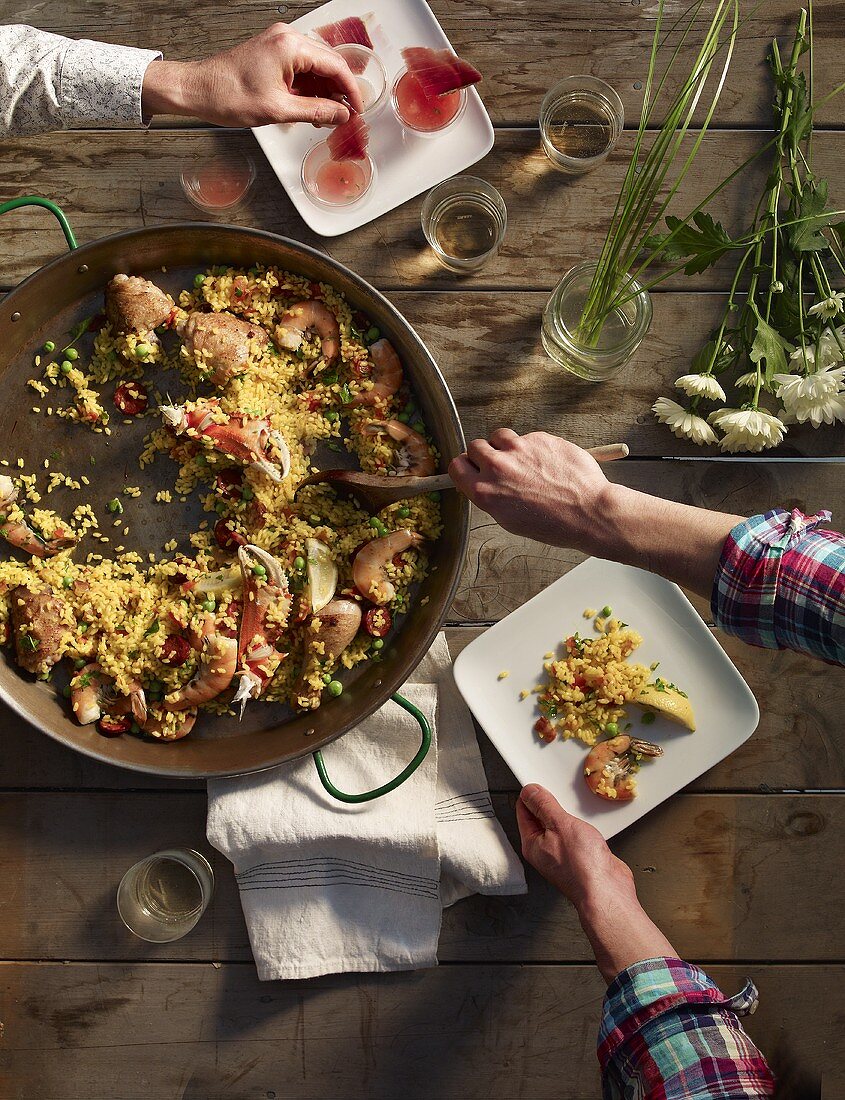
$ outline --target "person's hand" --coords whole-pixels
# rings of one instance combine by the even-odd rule
[[[599,831],[586,822],[566,812],[552,794],[542,786],[531,784],[523,788],[515,807],[524,859],[578,908],[609,893],[624,895],[636,898],[632,874],[626,864],[613,855]]]
[[[363,111],[360,89],[344,58],[329,47],[294,31],[278,22],[252,38],[231,49],[197,62],[152,61],[145,73],[141,103],[145,117],[163,113],[194,116],[218,125],[244,127],[274,123],[307,122],[320,126],[337,126],[350,118],[350,109],[339,100],[344,97],[355,111]]]
[[[676,957],[677,953],[670,942],[650,919],[640,905],[630,869],[612,853],[600,833],[591,825],[567,813],[549,791],[536,784],[529,784],[521,790],[516,810],[524,858],[575,905],[582,926],[594,950],[598,967],[608,984],[620,972],[638,961],[659,957]]]
[[[458,489],[489,514],[506,530],[547,543],[592,552],[598,549],[596,537],[602,530],[602,500],[610,486],[600,466],[588,452],[565,440],[546,433],[536,432],[521,437],[511,429],[501,428],[494,432],[488,441],[477,439],[470,443],[465,454],[452,460],[449,471]]]

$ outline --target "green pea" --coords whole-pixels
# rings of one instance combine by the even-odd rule
[[[208,598],[201,603],[201,609],[208,612],[213,612],[216,608],[216,601],[212,598]]]
[[[612,721],[605,724],[605,732],[611,736],[616,736],[619,731],[617,722]]]
[[[398,509],[397,514],[399,518],[404,519],[409,517],[411,513],[411,509],[407,506],[403,506]]]
[[[77,349],[73,347],[66,348],[65,354],[66,358],[71,361],[75,361],[78,357],[79,353]]]
[[[66,360],[60,364],[60,369],[61,373],[66,375],[69,374],[72,369],[72,363]]]
[[[90,624],[86,622],[80,622],[77,626],[79,633],[83,634],[87,633]]]
[[[652,712],[646,711],[641,718],[641,723],[648,725],[652,724],[655,720],[656,715]]]
[[[381,638],[375,638],[372,643],[372,648],[375,650],[379,650],[383,648],[384,644],[384,640]]]
[[[340,696],[343,691],[343,686],[341,682],[337,680],[331,680],[327,686],[328,691],[331,696],[336,697]]]
[[[369,524],[372,528],[377,529],[380,525],[380,521],[377,516],[372,516],[369,520]]]
[[[408,423],[410,419],[410,415],[408,413],[403,411],[403,412],[399,413],[397,418],[400,422],[404,423]]]
[[[434,491],[428,494],[428,495],[431,500],[437,502],[441,500],[441,493],[438,491]]]
[[[241,499],[248,501],[254,498],[254,492],[249,485],[244,485],[241,490]]]
[[[141,732],[141,727],[136,723],[138,722],[132,721],[130,728],[130,732],[135,735],[139,735]]]
[[[205,280],[205,275],[199,273],[194,276],[194,286],[198,288],[202,286]]]
[[[324,385],[329,386],[336,384],[338,380],[338,374],[335,372],[323,375],[322,381]]]
[[[302,556],[297,556],[294,560],[293,565],[295,570],[301,572],[305,569],[306,563]]]
[[[331,673],[325,673],[322,678],[324,683],[327,685],[331,682],[333,678]]]
[[[69,698],[71,693],[70,685],[65,685],[62,690],[62,694],[65,698]]]
[[[208,464],[208,460],[206,456],[202,454],[198,454],[195,459],[196,463],[201,466],[204,466]]]
[[[55,351],[56,345],[52,340],[47,340],[43,346],[44,351],[48,353]]]
[[[252,567],[252,571],[254,575],[261,577],[266,577],[267,573],[266,567],[261,564],[257,564]]]
[[[70,588],[73,583],[73,578],[67,575],[62,578],[62,584],[64,588]]]
[[[605,605],[600,612],[600,616],[605,619],[610,617],[612,614],[612,607],[608,605]]]
[[[375,326],[371,326],[367,331],[365,335],[366,343],[371,344],[378,340],[381,334],[379,328]]]
[[[164,685],[161,681],[153,680],[149,686],[149,691],[161,693],[164,689]]]
[[[142,342],[137,344],[134,351],[135,357],[142,360],[147,358],[150,354],[152,350],[151,345]]]
[[[80,670],[85,667],[86,663],[87,663],[85,659],[82,658],[78,658],[73,661],[75,670]]]
[[[331,423],[333,423],[339,420],[339,414],[333,410],[329,410],[325,415],[326,420]]]
[[[417,421],[412,424],[412,429],[416,432],[421,435],[425,433],[425,425],[421,421]]]

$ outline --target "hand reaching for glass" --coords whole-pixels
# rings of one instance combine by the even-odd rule
[[[278,22],[233,48],[196,62],[153,61],[146,70],[143,83],[142,104],[145,117],[161,114],[185,115],[223,126],[247,127],[275,123],[307,122],[317,126],[339,126],[350,119],[350,107],[357,112],[363,111],[360,89],[344,58],[330,47],[305,36]]]

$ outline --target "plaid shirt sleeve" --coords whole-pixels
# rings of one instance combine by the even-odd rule
[[[677,958],[655,958],[638,962],[620,973],[609,986],[604,1002],[598,1048],[604,1100],[753,1100],[774,1095],[774,1079],[764,1058],[745,1033],[738,1018],[756,1011],[758,991],[749,980],[740,993],[728,999],[702,970]]]
[[[738,524],[730,533],[724,545],[713,588],[711,608],[717,626],[751,644],[768,648],[789,648],[838,664],[845,664],[845,535],[817,528],[832,518],[826,510],[808,518],[796,509],[789,513],[780,508]]]

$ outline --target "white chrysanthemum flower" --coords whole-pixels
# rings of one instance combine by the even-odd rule
[[[817,315],[825,319],[832,319],[845,311],[845,291],[834,292],[827,298],[819,301],[809,308],[809,314],[813,315]]]
[[[726,401],[725,393],[718,381],[712,375],[704,374],[685,374],[675,380],[675,387],[680,389],[689,396],[701,396],[716,401]]]
[[[786,430],[785,425],[777,416],[758,409],[737,409],[723,408],[710,414],[708,420],[725,434],[719,443],[721,449],[732,453],[743,452],[757,452],[779,445]]]
[[[758,376],[756,371],[750,371],[738,377],[735,381],[735,386],[741,388],[753,388],[756,386]]]
[[[845,394],[842,390],[845,366],[837,369],[827,368],[808,375],[777,374],[773,378],[777,395],[783,404],[787,417],[797,423],[810,422],[816,429],[823,423],[845,422]]]
[[[658,421],[667,425],[676,437],[688,439],[699,445],[717,443],[717,436],[704,418],[697,416],[669,398],[661,397],[656,400],[652,407],[654,413]]]
[[[805,370],[809,372],[817,370],[822,370],[832,366],[844,359],[842,349],[832,329],[827,328],[816,343],[803,346],[799,345],[791,354],[790,361],[793,370]],[[836,331],[841,342],[845,347],[844,329]]]

